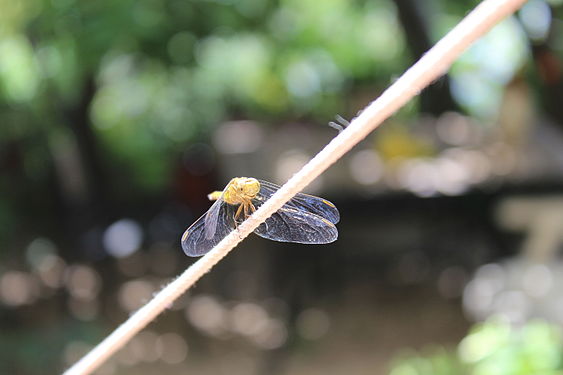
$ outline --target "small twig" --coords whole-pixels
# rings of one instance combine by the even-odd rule
[[[335,129],[340,133],[347,127],[350,125],[350,122],[343,117],[339,115],[335,115],[336,122],[332,121],[331,120],[328,124],[329,126]]]
[[[122,347],[138,332],[154,319],[236,246],[243,239],[277,210],[365,137],[385,120],[428,85],[446,72],[452,63],[466,48],[500,21],[512,13],[527,0],[485,0],[466,17],[377,99],[373,102],[345,129],[284,185],[249,218],[240,225],[237,231],[233,231],[208,253],[162,290],[150,301],[72,367],[66,371],[65,375],[82,375],[91,373]]]

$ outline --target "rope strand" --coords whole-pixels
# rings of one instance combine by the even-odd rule
[[[208,253],[196,262],[162,290],[150,301],[133,315],[85,356],[65,372],[64,375],[82,375],[89,374],[98,368],[112,355],[121,348],[137,333],[153,320],[234,248],[240,242],[269,217],[371,132],[385,120],[432,82],[445,73],[452,63],[466,48],[500,21],[511,14],[524,4],[527,0],[485,0],[478,6],[379,97],[374,101],[336,137],[282,187],[249,218],[238,227],[238,231],[233,231]]]

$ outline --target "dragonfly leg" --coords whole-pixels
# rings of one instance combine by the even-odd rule
[[[235,221],[238,220],[242,212],[243,208],[243,204],[241,204],[238,208],[235,214]]]
[[[244,214],[244,218],[245,220],[247,216],[246,212],[247,210],[246,205],[243,201],[239,207],[236,212],[235,217],[235,229],[238,233],[238,222],[237,220],[241,214]],[[242,238],[239,234],[239,238],[241,238],[242,240]]]
[[[242,212],[243,208],[243,204],[241,204],[238,208],[234,216],[235,229],[239,230],[238,229],[238,220]]]
[[[244,206],[244,217],[245,219],[249,217],[250,215],[250,206],[248,205],[253,204],[249,202],[248,204],[244,203],[243,202]]]

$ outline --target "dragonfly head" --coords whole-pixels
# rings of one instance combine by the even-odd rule
[[[231,204],[240,204],[249,200],[254,199],[260,190],[260,184],[258,180],[254,178],[241,177],[237,177],[232,179],[227,186],[224,193],[223,198],[226,203]]]

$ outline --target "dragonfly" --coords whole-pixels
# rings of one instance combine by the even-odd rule
[[[215,201],[208,211],[192,224],[184,233],[181,240],[183,251],[189,256],[195,257],[204,255],[246,219],[279,189],[278,185],[259,179],[244,177],[236,177],[231,180],[222,191],[215,191],[208,195],[209,200]],[[334,242],[338,236],[336,225],[340,219],[340,215],[334,204],[322,198],[302,193],[298,193],[263,223],[258,226],[254,231],[258,236],[275,241],[308,244],[324,244]]]

